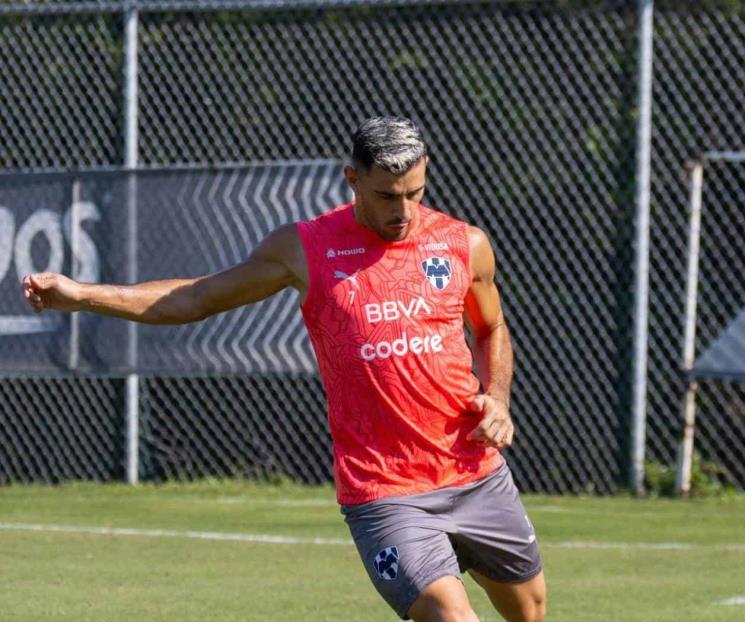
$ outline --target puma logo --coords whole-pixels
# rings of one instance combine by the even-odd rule
[[[336,270],[334,273],[335,278],[342,279],[340,280],[345,280],[350,279],[356,289],[359,285],[356,279],[359,270],[356,270],[352,275],[348,275],[348,274],[342,271]]]

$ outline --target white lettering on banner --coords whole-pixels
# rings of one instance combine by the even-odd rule
[[[15,223],[13,215],[7,208],[0,206],[0,282],[2,281],[9,268],[12,258],[13,241],[15,233]]]
[[[78,281],[90,283],[94,283],[100,281],[100,264],[99,257],[94,240],[78,225],[78,248],[73,259],[76,263],[73,273]],[[88,220],[96,221],[100,220],[100,214],[95,204],[91,202],[80,202],[76,204],[78,224]],[[66,212],[63,218],[63,231],[67,240],[72,240],[72,208]]]
[[[16,235],[16,225],[14,215],[8,208],[0,206],[0,283],[4,280],[10,269],[11,262],[14,261],[16,274],[19,280],[30,273],[47,271],[60,272],[64,262],[64,241],[71,242],[72,238],[71,208],[67,210],[62,218],[56,213],[47,209],[40,209],[34,212],[19,228]],[[98,252],[93,240],[81,226],[79,230],[77,255],[72,259],[76,262],[75,275],[83,282],[97,282],[100,277],[100,264]],[[33,240],[39,235],[44,235],[50,251],[45,266],[37,266],[33,264],[32,251]],[[100,216],[95,204],[88,202],[81,202],[76,205],[80,224],[87,220],[99,220]]]
[[[26,275],[36,271],[31,256],[31,247],[34,237],[41,232],[46,238],[50,249],[47,264],[38,272],[61,272],[64,256],[62,235],[59,218],[53,211],[42,209],[34,213],[19,229],[15,241],[14,255],[16,271],[19,281]]]
[[[372,324],[382,321],[393,321],[401,318],[402,316],[410,319],[422,313],[428,315],[432,315],[432,310],[422,297],[411,299],[407,305],[400,301],[384,301],[381,303],[372,303],[365,305],[365,312],[368,322]]]
[[[363,360],[370,362],[376,359],[386,359],[392,356],[402,357],[410,353],[418,356],[425,353],[438,353],[443,350],[442,337],[440,334],[427,335],[423,337],[414,337],[409,340],[405,330],[401,337],[392,341],[381,341],[376,344],[368,343],[364,344],[360,349],[360,354]]]

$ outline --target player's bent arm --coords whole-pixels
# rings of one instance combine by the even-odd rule
[[[77,283],[61,275],[48,273],[26,277],[24,281],[24,294],[34,310],[54,309],[64,311],[86,311],[151,324],[180,324],[196,321],[221,312],[264,299],[288,286],[298,286],[298,278],[290,267],[300,242],[293,224],[280,227],[261,242],[246,261],[224,271],[190,279],[175,279],[146,282],[129,286]]]
[[[495,257],[487,237],[480,229],[470,226],[469,237],[472,282],[466,296],[464,317],[473,337],[474,356],[478,375],[485,393],[494,397],[509,407],[510,392],[513,370],[513,352],[508,328],[502,310],[499,293],[494,280],[496,271]]]

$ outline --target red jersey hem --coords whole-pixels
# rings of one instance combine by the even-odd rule
[[[341,505],[358,505],[390,497],[403,497],[448,488],[463,486],[484,478],[492,473],[504,463],[504,458],[501,454],[497,453],[494,458],[486,462],[474,473],[469,473],[465,477],[456,479],[444,485],[434,485],[428,482],[414,482],[405,488],[398,486],[391,486],[378,491],[379,494],[367,495],[337,495],[337,502]]]

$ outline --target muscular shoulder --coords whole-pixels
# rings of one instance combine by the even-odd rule
[[[486,234],[479,228],[472,225],[468,225],[468,234],[471,274],[473,281],[484,281],[491,282],[494,278],[496,268],[494,254],[489,240]]]
[[[300,245],[300,239],[297,230],[297,223],[292,222],[281,226],[274,230],[265,237],[261,244],[268,252],[273,252],[279,257],[291,252],[296,247]]]
[[[255,252],[258,256],[284,264],[291,273],[297,282],[295,286],[301,289],[307,285],[307,271],[305,255],[297,228],[297,223],[290,223],[281,226],[274,230],[260,243]]]

